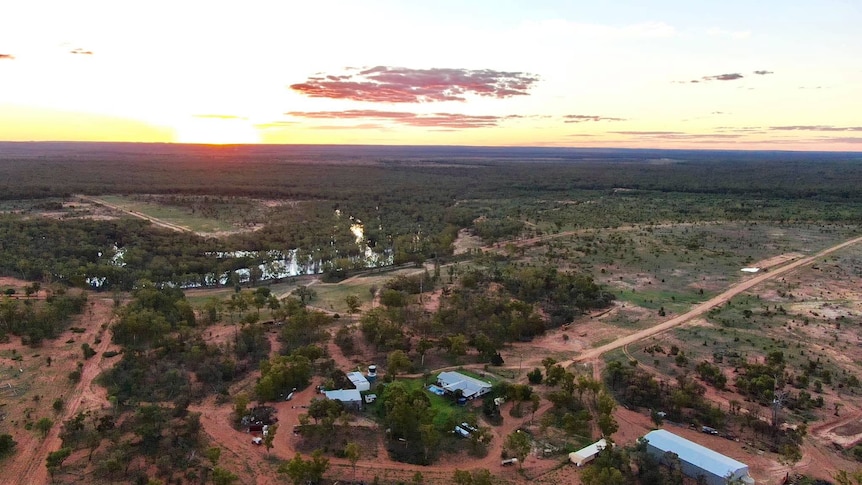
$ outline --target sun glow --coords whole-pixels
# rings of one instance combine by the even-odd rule
[[[179,143],[224,144],[250,144],[261,143],[260,135],[257,129],[247,120],[240,118],[216,117],[193,117],[175,126],[175,141]]]

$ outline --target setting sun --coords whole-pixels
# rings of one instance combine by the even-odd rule
[[[175,142],[182,143],[207,144],[249,144],[260,143],[260,137],[258,131],[247,120],[239,118],[212,116],[196,116],[177,124],[175,128]]]

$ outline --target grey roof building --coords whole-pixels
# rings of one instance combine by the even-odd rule
[[[643,437],[647,440],[647,452],[659,461],[663,461],[667,452],[671,452],[678,455],[683,474],[696,479],[701,476],[708,485],[720,485],[737,484],[752,485],[756,482],[750,477],[748,466],[734,459],[664,430],[653,430]]]
[[[439,373],[437,379],[438,385],[444,389],[447,393],[454,393],[460,389],[463,397],[470,399],[484,395],[491,391],[492,387],[490,383],[453,371],[448,371]]]
[[[362,405],[362,398],[359,390],[355,389],[339,389],[341,390],[324,391],[324,395],[328,399],[341,401],[346,407],[357,409],[361,409]]]

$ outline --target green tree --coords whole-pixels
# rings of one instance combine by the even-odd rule
[[[531,418],[530,422],[533,423],[534,416],[536,411],[540,408],[541,402],[541,397],[536,393],[532,393],[530,397],[531,405]]]
[[[53,426],[53,421],[48,418],[40,418],[34,425],[35,429],[40,433],[43,438],[45,437]]]
[[[361,302],[358,296],[354,294],[350,294],[345,298],[345,302],[347,305],[349,314],[354,314],[358,312],[361,305]]]
[[[400,373],[408,371],[412,367],[412,363],[406,353],[401,350],[395,350],[390,352],[387,358],[387,372],[396,375]]]
[[[424,361],[425,355],[427,351],[433,348],[434,344],[429,340],[423,337],[418,343],[416,349],[420,356],[420,365],[424,368]]]
[[[12,453],[13,450],[17,443],[10,434],[2,434],[0,437],[0,458]]]
[[[542,383],[543,377],[541,370],[539,368],[535,368],[527,374],[528,380],[531,384],[537,385]]]
[[[516,431],[508,435],[503,448],[519,460],[519,468],[522,468],[524,460],[525,460],[531,449],[532,445],[530,436],[526,433],[520,430],[516,430]]]
[[[453,474],[453,482],[457,485],[472,485],[472,476],[469,471],[465,470],[456,469]]]
[[[273,446],[274,439],[278,428],[278,424],[273,424],[268,427],[267,432],[264,438],[264,445],[266,449],[268,455],[270,450]]]
[[[55,474],[59,469],[63,463],[72,453],[72,448],[68,447],[64,447],[59,450],[49,453],[46,459],[46,466],[51,477],[52,483]]]
[[[233,411],[235,416],[238,422],[243,417],[248,406],[249,401],[248,394],[242,392],[233,397]]]
[[[354,442],[349,442],[345,447],[344,452],[345,456],[350,463],[353,471],[353,479],[355,482],[356,468],[356,464],[360,457],[361,451],[361,447],[358,443]]]
[[[212,480],[215,485],[231,485],[237,481],[239,477],[228,470],[220,467],[214,467],[212,474]]]

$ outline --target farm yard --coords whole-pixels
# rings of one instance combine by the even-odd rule
[[[110,193],[83,172],[71,181],[73,195],[3,200],[0,317],[0,432],[15,443],[0,464],[40,483],[163,481],[167,483],[259,483],[356,481],[386,483],[591,483],[614,459],[626,483],[636,483],[649,465],[636,439],[661,427],[745,463],[759,484],[778,484],[790,473],[828,480],[841,470],[853,472],[862,458],[862,350],[862,243],[857,243],[861,202],[811,178],[820,195],[770,192],[775,179],[744,188],[732,172],[717,180],[727,189],[697,192],[696,169],[680,165],[679,191],[668,191],[662,167],[631,165],[652,188],[622,188],[620,167],[596,172],[597,162],[541,162],[547,173],[493,160],[424,161],[331,163],[352,177],[353,186],[335,176],[326,190],[309,164],[282,164],[271,182],[252,183],[261,167],[233,172],[232,190],[207,195],[200,186],[174,186],[176,176],[153,185],[115,179]],[[318,392],[352,388],[345,372],[368,373],[371,364],[379,371],[357,409]],[[434,387],[441,372],[455,372],[489,383],[489,393],[472,399]],[[580,469],[568,463],[568,454],[602,437],[613,440],[620,449]],[[304,270],[291,276],[266,277],[276,260],[288,253]],[[242,423],[254,408],[274,411],[266,431]],[[179,163],[175,170],[207,177],[202,165]],[[137,161],[129,169],[153,177],[150,162]],[[654,473],[669,479],[670,468],[657,467]],[[527,177],[535,186],[509,183]]]

